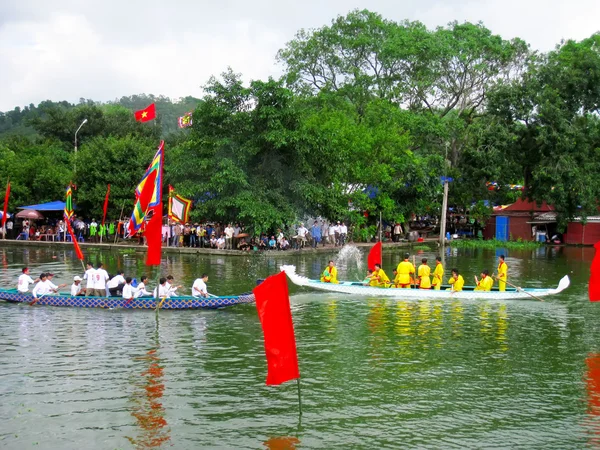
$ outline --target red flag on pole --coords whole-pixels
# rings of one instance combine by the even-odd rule
[[[600,241],[594,245],[595,249],[595,255],[591,265],[589,284],[588,290],[589,292],[589,300],[592,302],[600,301]]]
[[[380,241],[379,241],[372,247],[369,253],[368,258],[368,269],[373,270],[374,270],[374,265],[377,264],[381,265],[382,263],[382,245]]]
[[[2,228],[4,228],[7,218],[8,205],[10,193],[10,181],[7,181],[7,185],[5,195],[3,212],[2,221]]]
[[[135,119],[136,121],[145,122],[155,119],[156,115],[155,104],[153,103],[146,108],[138,111],[135,111],[134,116],[135,114]]]
[[[290,380],[300,378],[293,324],[290,306],[287,281],[285,271],[278,274],[271,276],[253,290],[256,300],[257,310],[264,334],[264,344],[268,367],[268,372],[266,380],[266,385],[278,385]]]
[[[76,254],[78,259],[82,261],[84,260],[84,256],[81,250],[77,240],[72,229],[70,222],[67,218],[66,222],[68,231],[71,237],[72,242],[73,242]]]
[[[107,190],[104,202],[103,209],[103,213],[102,226],[104,226],[107,212],[109,198],[110,190],[110,184],[107,185]]]

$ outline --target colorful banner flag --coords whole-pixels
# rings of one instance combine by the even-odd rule
[[[595,255],[591,265],[590,274],[589,284],[588,288],[589,296],[589,301],[594,302],[600,301],[600,241],[594,245],[595,249]]]
[[[192,118],[192,112],[187,112],[189,113],[186,113],[182,116],[178,118],[178,124],[179,128],[184,128],[191,127],[193,123]]]
[[[146,108],[138,111],[135,111],[134,116],[135,114],[135,120],[141,122],[145,122],[153,120],[156,116],[156,112],[155,105],[154,103],[153,103]]]
[[[377,242],[371,249],[368,256],[368,269],[373,270],[376,263],[377,264],[382,265],[382,242]]]
[[[147,241],[148,249],[146,261],[146,265],[159,265],[161,260],[162,228],[162,215],[163,211],[162,194],[162,181],[164,154],[164,141],[161,141],[157,151],[150,165],[136,189],[136,200],[134,208],[129,224],[129,234],[134,235],[145,222],[144,233]]]
[[[107,191],[105,197],[103,208],[103,213],[102,226],[104,226],[106,218],[108,205],[110,190],[110,184],[108,184],[107,187]]]
[[[253,290],[256,300],[256,305],[264,336],[264,344],[268,367],[266,385],[278,385],[290,380],[300,378],[293,323],[290,306],[287,281],[285,271],[278,274],[271,276]]]
[[[67,228],[72,241],[74,245],[75,250],[77,257],[80,261],[84,261],[84,256],[81,250],[75,235],[74,234],[70,221],[71,220],[66,220]]]
[[[6,187],[4,203],[2,221],[1,227],[4,229],[7,218],[8,205],[10,194],[10,181],[7,181],[7,185]]]
[[[173,220],[174,222],[184,224],[188,222],[188,217],[190,209],[192,204],[192,200],[187,199],[175,193],[175,191],[173,187],[169,185],[169,192],[168,215],[169,219]]]
[[[65,203],[64,214],[65,220],[69,220],[73,217],[74,213],[72,199],[72,186],[70,183],[66,191],[66,199]]]

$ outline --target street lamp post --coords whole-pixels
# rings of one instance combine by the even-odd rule
[[[85,123],[87,123],[87,119],[88,118],[84,119],[78,128],[75,133],[74,140],[74,151],[75,157],[76,159],[77,151],[77,134]],[[75,173],[76,166],[76,162],[74,162],[74,171]]]

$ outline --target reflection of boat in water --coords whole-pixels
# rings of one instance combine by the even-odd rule
[[[327,283],[305,277],[297,274],[295,266],[285,265],[280,267],[292,282],[297,285],[325,291],[373,297],[388,297],[419,300],[430,299],[434,300],[474,299],[499,300],[522,299],[532,299],[532,296],[541,297],[560,293],[569,286],[570,281],[567,275],[560,280],[558,287],[554,289],[524,288],[508,288],[503,292],[496,290],[489,292],[473,290],[473,287],[465,287],[463,291],[455,292],[448,290],[402,289],[365,286],[360,282],[345,282],[341,281],[337,284]]]
[[[0,289],[0,300],[5,300],[9,302],[23,303],[52,306],[61,306],[89,308],[155,309],[159,303],[161,308],[169,310],[180,309],[213,309],[245,303],[253,303],[255,300],[253,292],[232,296],[223,296],[200,298],[189,296],[181,296],[162,299],[156,299],[152,297],[140,297],[129,301],[120,297],[90,297],[81,296],[73,297],[67,294],[55,294],[42,296],[36,302],[31,293],[21,293],[14,289]]]

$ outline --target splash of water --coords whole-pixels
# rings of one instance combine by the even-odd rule
[[[366,269],[363,260],[363,254],[361,250],[354,245],[348,244],[341,248],[335,259],[338,268],[344,271],[348,279],[362,280]]]

